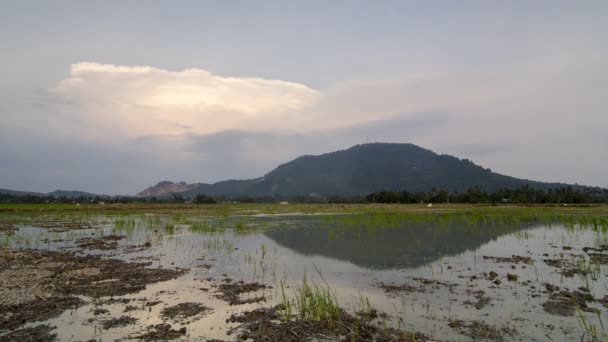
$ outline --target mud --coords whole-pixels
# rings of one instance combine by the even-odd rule
[[[608,254],[604,253],[588,253],[590,260],[593,263],[599,264],[608,265]]]
[[[355,317],[343,311],[338,321],[291,320],[281,320],[275,308],[260,309],[231,317],[230,321],[243,323],[238,331],[237,336],[238,340],[247,340],[271,342],[285,341],[290,342],[303,342],[317,339],[324,340],[357,341],[376,341],[380,342],[397,341],[432,341],[428,337],[420,333],[413,333],[390,328],[386,328],[370,319]]]
[[[411,278],[418,282],[423,286],[429,286],[436,289],[442,287],[446,287],[450,289],[451,291],[454,288],[458,286],[458,284],[448,282],[444,282],[437,280],[418,277]]]
[[[570,259],[561,258],[559,259],[545,259],[544,262],[548,265],[560,269],[559,272],[562,275],[566,277],[572,277],[577,274],[583,276],[589,275],[592,272],[589,270],[580,268],[574,261]],[[581,258],[582,256],[577,255],[573,255],[574,257]]]
[[[482,321],[473,321],[467,323],[461,320],[452,320],[448,325],[454,329],[458,329],[461,334],[465,335],[474,339],[488,340],[499,341],[503,341],[506,335],[512,336],[516,332],[514,328],[506,327],[493,327]]]
[[[132,263],[92,256],[76,256],[70,253],[32,250],[14,250],[3,246],[0,250],[0,331],[8,329],[12,330],[26,323],[44,320],[57,316],[66,310],[75,308],[85,303],[75,295],[83,295],[94,298],[109,296],[119,296],[143,290],[147,284],[172,279],[184,273],[184,270],[154,269],[146,268],[147,264]]]
[[[6,335],[0,337],[0,342],[51,342],[56,340],[56,334],[50,332],[56,328],[46,325],[39,325],[34,327],[26,328],[14,331]]]
[[[584,247],[582,250],[586,253],[590,252],[588,251],[595,252],[600,252],[598,253],[604,252],[608,252],[608,245],[601,245],[597,247]]]
[[[118,241],[119,241],[127,237],[126,236],[108,235],[109,236],[105,236],[98,238],[83,238],[76,241],[77,246],[83,249],[98,250],[112,250],[118,248]]]
[[[592,295],[586,292],[562,290],[559,292],[555,292],[550,295],[549,300],[543,304],[544,310],[550,314],[562,316],[573,316],[578,308],[582,311],[587,312],[596,312],[596,309],[588,307],[587,303],[596,301],[595,300]]]
[[[513,263],[517,264],[521,262],[521,263],[528,264],[532,264],[532,258],[527,256],[512,255],[511,257],[503,257],[487,256],[483,256],[483,259],[487,259],[502,263]]]
[[[36,227],[43,228],[56,233],[65,232],[73,230],[92,229],[97,228],[97,226],[91,222],[85,221],[73,221],[51,220],[36,220],[21,224],[24,226],[31,226]]]
[[[169,307],[165,308],[161,311],[161,315],[165,318],[176,320],[190,318],[201,314],[206,312],[211,309],[202,304],[198,303],[189,302],[187,303],[181,303],[174,306]]]
[[[254,292],[266,289],[268,287],[257,282],[247,283],[241,281],[236,283],[228,283],[220,284],[218,288],[219,293],[216,297],[224,300],[231,305],[241,305],[243,304],[258,303],[266,300],[264,297],[259,297],[243,298],[240,296],[246,293]]]
[[[52,296],[47,298],[30,301],[14,305],[0,305],[0,332],[7,330],[12,330],[28,322],[42,321],[56,316],[69,309],[73,309],[84,304],[82,300],[76,297],[64,296]]]
[[[14,224],[7,222],[0,222],[0,233],[13,233],[17,230],[17,226],[14,225]]]
[[[161,341],[172,340],[180,338],[186,335],[187,329],[184,327],[178,330],[172,329],[172,326],[169,324],[156,324],[158,325],[149,326],[147,332],[141,335],[135,336],[135,339],[143,341]]]
[[[114,318],[103,321],[102,327],[106,330],[119,327],[123,327],[129,325],[135,324],[138,321],[135,318],[127,316],[122,316],[118,318]]]
[[[480,310],[491,302],[491,300],[489,297],[485,296],[485,292],[482,290],[479,290],[475,291],[466,291],[473,295],[476,300],[474,301],[468,300],[463,303],[468,306],[473,306],[478,310]]]
[[[403,292],[410,293],[421,292],[425,292],[424,288],[422,287],[417,287],[407,284],[403,284],[399,285],[395,284],[391,284],[379,283],[377,286],[382,289],[387,293],[399,293]]]

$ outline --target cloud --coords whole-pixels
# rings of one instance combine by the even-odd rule
[[[319,92],[302,84],[277,80],[243,77],[224,77],[199,69],[190,69],[174,72],[148,66],[122,66],[92,63],[78,63],[71,66],[70,77],[62,81],[52,89],[52,93],[76,107],[79,116],[85,119],[95,131],[104,130],[114,131],[124,135],[174,134],[189,132],[200,134],[211,133],[227,129],[264,127],[266,120],[286,119],[315,104],[321,96]]]

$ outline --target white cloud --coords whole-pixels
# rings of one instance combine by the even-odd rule
[[[97,131],[104,130],[129,135],[178,134],[187,131],[201,134],[217,132],[226,129],[264,127],[266,120],[285,119],[315,104],[321,96],[319,92],[304,85],[297,83],[257,78],[222,77],[200,69],[191,69],[175,72],[147,66],[121,66],[92,63],[79,63],[71,66],[70,77],[62,81],[52,89],[53,93],[78,106],[77,117],[86,122]]]

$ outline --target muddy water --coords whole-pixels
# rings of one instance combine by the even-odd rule
[[[602,332],[602,323],[608,325],[608,308],[600,302],[608,295],[608,268],[605,263],[591,261],[587,247],[597,247],[607,243],[606,234],[555,223],[550,225],[532,223],[513,225],[408,222],[375,222],[351,220],[346,224],[333,218],[300,215],[218,218],[149,215],[86,218],[92,225],[74,229],[50,229],[40,222],[51,218],[43,218],[20,224],[14,233],[0,235],[0,243],[15,249],[25,248],[99,255],[131,262],[147,262],[151,268],[188,269],[185,274],[176,279],[148,285],[145,290],[124,296],[92,299],[81,295],[86,304],[42,323],[57,327],[53,332],[62,341],[94,340],[109,341],[136,338],[149,331],[152,324],[169,323],[174,330],[187,329],[181,340],[233,340],[239,324],[225,322],[233,314],[282,303],[282,286],[287,296],[291,296],[304,277],[310,282],[330,286],[342,307],[355,312],[369,305],[387,314],[382,323],[396,328],[420,332],[439,340],[472,340],[467,326],[481,322],[499,333],[491,339],[538,341],[577,341],[589,337],[589,325]],[[575,309],[572,315],[549,313],[545,307],[551,296],[545,284],[550,284],[570,293],[579,290],[596,300],[586,302],[586,311]],[[219,285],[240,282],[265,284],[267,288],[242,294],[239,298],[247,304],[232,305],[220,297]],[[203,303],[209,309],[191,316],[166,317],[163,310],[179,303]],[[82,239],[97,239],[110,235],[125,236],[113,245],[94,245],[84,248]],[[546,260],[561,260],[572,268],[585,271],[566,276],[563,267],[556,267]],[[109,327],[103,323],[124,316],[137,319],[123,326]],[[36,326],[41,322],[29,322],[23,327]],[[483,329],[475,335],[484,340]]]

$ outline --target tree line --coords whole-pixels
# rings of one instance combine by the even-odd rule
[[[565,187],[542,190],[526,185],[515,189],[505,188],[499,189],[493,192],[487,192],[478,187],[473,187],[463,192],[458,192],[434,189],[428,192],[388,191],[381,191],[372,193],[366,196],[300,196],[287,198],[278,196],[255,197],[251,196],[233,197],[215,197],[199,194],[192,198],[184,198],[181,194],[175,193],[169,196],[144,198],[129,196],[83,196],[79,197],[27,195],[4,193],[0,193],[0,203],[7,204],[42,204],[46,203],[65,204],[72,204],[76,203],[87,204],[115,203],[128,204],[162,203],[171,204],[187,203],[198,204],[212,204],[220,202],[247,203],[275,203],[279,201],[288,200],[293,203],[482,203],[545,204],[591,204],[608,203],[608,189],[596,188],[581,188]]]
[[[478,187],[473,187],[464,192],[454,192],[443,190],[433,190],[429,192],[419,192],[413,193],[406,191],[382,191],[369,194],[366,198],[367,202],[378,203],[492,203],[537,204],[581,204],[608,203],[608,189],[596,188],[590,188],[576,189],[571,186],[545,190],[534,188],[528,185],[513,189],[507,188],[502,188],[492,192],[485,191]]]

